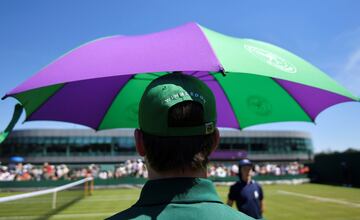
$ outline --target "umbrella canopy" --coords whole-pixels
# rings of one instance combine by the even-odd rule
[[[306,121],[313,122],[319,113],[330,106],[344,102],[359,100],[327,75],[309,63],[297,56],[276,46],[256,40],[229,37],[205,28],[195,23],[190,23],[176,28],[156,33],[138,36],[114,36],[93,41],[71,51],[44,68],[35,75],[5,95],[16,98],[26,110],[26,121],[43,120],[51,120],[69,122],[85,125],[96,130],[115,128],[133,128],[138,127],[137,113],[139,100],[147,85],[155,78],[178,70],[197,77],[205,82],[213,91],[216,97],[219,127],[242,128],[257,124],[282,121]]]

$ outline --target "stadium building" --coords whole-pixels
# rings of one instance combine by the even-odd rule
[[[16,130],[9,136],[7,140],[0,145],[0,161],[7,163],[12,156],[21,156],[25,158],[25,162],[34,163],[42,163],[46,162],[55,163],[118,163],[130,159],[139,159],[136,153],[132,129],[118,129],[95,132],[89,129],[32,129],[30,130]],[[293,161],[306,162],[312,160],[313,156],[313,147],[311,138],[308,133],[295,131],[250,131],[220,130],[221,141],[218,149],[211,155],[210,159],[214,161],[232,161],[247,157],[258,162],[264,162],[273,161],[282,162]]]

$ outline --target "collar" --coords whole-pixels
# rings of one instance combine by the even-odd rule
[[[213,184],[210,180],[202,178],[194,178],[186,177],[184,178],[171,178],[152,180],[147,181],[142,190],[139,199],[134,206],[143,206],[158,205],[172,203],[188,203],[207,202],[211,202],[222,203],[217,193]]]
[[[240,178],[238,182],[242,185],[246,185],[253,184],[256,182],[252,179],[248,182],[243,181],[241,178]]]

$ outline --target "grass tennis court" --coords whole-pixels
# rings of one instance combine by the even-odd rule
[[[305,184],[301,185],[264,185],[265,199],[265,217],[269,220],[323,219],[330,220],[351,220],[360,219],[360,189],[339,187],[314,184]],[[135,202],[140,192],[140,189],[97,189],[92,196],[87,197],[72,204],[57,212],[53,212],[51,216],[47,215],[46,218],[51,219],[103,219],[119,211],[127,208]],[[21,211],[15,205],[6,207],[6,213],[11,213],[12,217],[5,217],[4,209],[2,209],[0,203],[0,220],[9,219],[32,219],[29,215],[20,217]],[[227,194],[228,187],[218,185],[217,190],[224,202]],[[44,200],[38,203],[33,201],[27,205],[27,209],[32,209],[29,207],[34,207],[34,216],[38,206],[44,205]],[[0,196],[7,196],[14,193],[0,193]],[[40,220],[45,218],[36,218]]]

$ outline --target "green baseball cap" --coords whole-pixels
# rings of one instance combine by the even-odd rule
[[[216,104],[214,95],[208,86],[203,82],[195,77],[178,72],[174,72],[160,77],[152,81],[146,89],[140,101],[139,108],[139,125],[140,129],[149,134],[160,136],[185,136],[206,135],[214,132],[216,125]],[[168,112],[171,107],[177,104],[186,101],[192,101],[200,103],[203,108],[203,121],[200,125],[188,127],[178,127],[170,126],[168,122]]]

